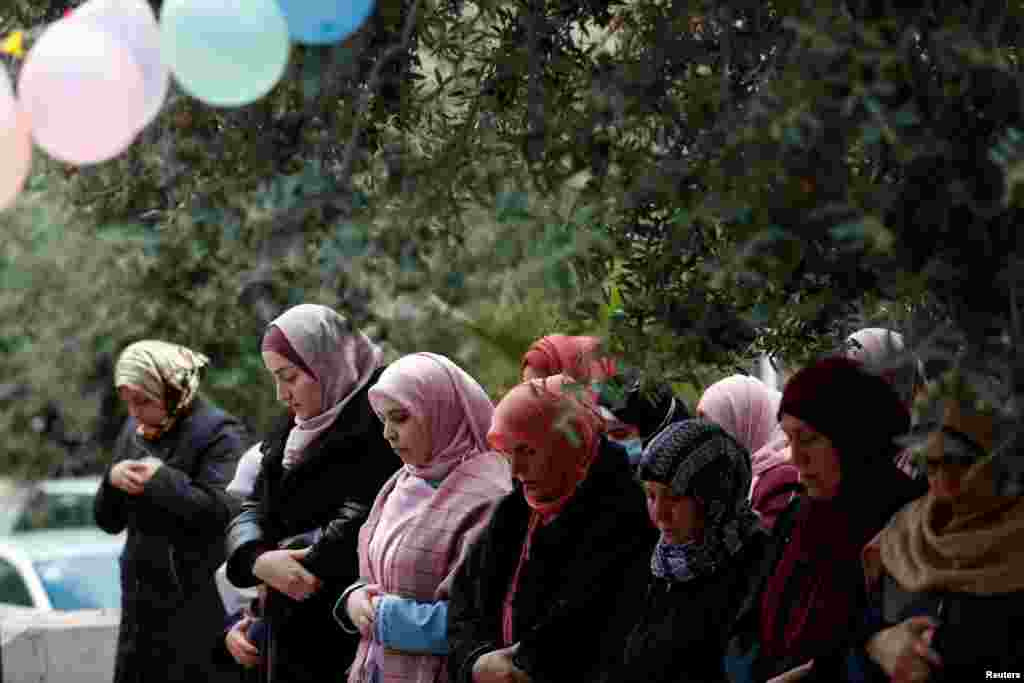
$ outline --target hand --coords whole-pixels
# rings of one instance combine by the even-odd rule
[[[486,653],[477,659],[473,666],[472,679],[474,683],[530,683],[530,676],[513,664],[513,657],[520,644],[516,644],[510,647]]]
[[[234,659],[243,667],[250,668],[257,666],[259,662],[259,649],[248,639],[248,632],[253,620],[251,616],[246,615],[229,630],[225,637],[225,644]]]
[[[894,683],[927,681],[933,667],[942,667],[941,657],[931,648],[931,641],[938,624],[932,617],[922,616],[908,619],[895,626],[884,629],[869,640],[866,649],[868,654],[890,677]]]
[[[130,460],[124,460],[114,465],[111,469],[109,476],[110,482],[113,487],[123,491],[129,495],[140,495],[144,489],[145,481],[142,477],[138,469],[134,467],[140,461]]]
[[[773,678],[769,679],[768,683],[791,683],[803,679],[810,671],[813,665],[813,659],[802,665],[789,670]]]
[[[128,461],[130,463],[129,468],[136,473],[144,485],[154,476],[157,471],[163,464],[159,459],[151,456],[148,456],[140,460]]]
[[[380,599],[381,592],[379,584],[367,584],[351,592],[346,599],[346,611],[349,619],[358,630],[363,638],[373,639],[376,609]]]
[[[299,563],[309,553],[309,548],[295,550],[276,550],[263,553],[256,561],[253,568],[253,574],[263,582],[294,600],[303,601],[320,589],[320,580]]]

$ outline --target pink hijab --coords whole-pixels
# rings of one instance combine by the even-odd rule
[[[778,410],[782,394],[755,378],[743,375],[733,375],[717,382],[706,389],[696,409],[724,429],[751,453],[752,468],[755,482],[766,471],[788,460],[786,449],[786,438],[778,423]]]
[[[614,364],[608,359],[599,357],[601,341],[597,337],[554,334],[543,337],[534,342],[522,358],[521,369],[529,366],[546,377],[562,374],[581,380],[603,380],[615,374]]]
[[[306,420],[295,419],[295,423],[286,440],[284,462],[286,469],[300,462],[304,450],[323,432],[331,426],[354,395],[365,386],[381,363],[382,352],[372,341],[345,318],[328,307],[312,304],[302,304],[291,308],[270,323],[278,328],[321,385],[323,413]]]
[[[429,464],[424,466],[405,465],[405,469],[416,476],[431,481],[441,480],[463,461],[479,453],[488,451],[487,433],[495,409],[487,394],[477,381],[445,356],[431,353],[415,353],[404,357],[389,365],[369,392],[370,405],[379,413],[379,399],[386,397],[400,404],[413,415],[426,422],[434,454]]]
[[[393,400],[425,424],[433,456],[426,466],[405,465],[382,487],[359,534],[359,564],[362,580],[380,584],[384,592],[423,602],[447,600],[454,575],[488,522],[494,505],[512,489],[507,463],[488,449],[486,435],[494,409],[485,391],[474,379],[445,356],[430,353],[417,353],[405,356],[388,366],[369,392],[369,402],[379,414],[381,399]],[[347,678],[352,683],[373,679],[385,683],[430,683],[447,679],[447,657],[385,649],[377,640],[363,637]]]

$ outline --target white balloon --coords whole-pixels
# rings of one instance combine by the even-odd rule
[[[31,48],[19,73],[18,95],[23,111],[27,114],[36,144],[54,158],[78,165],[98,163],[113,157],[125,150],[138,134],[145,109],[145,99],[141,71],[128,51],[106,32],[86,22],[73,22],[63,18],[50,25]]]
[[[170,72],[161,52],[161,39],[156,17],[149,3],[144,0],[90,0],[71,13],[70,20],[88,22],[102,29],[129,51],[139,67],[143,76],[146,104],[145,115],[139,126],[140,130],[154,120],[160,111],[168,93],[170,82]]]

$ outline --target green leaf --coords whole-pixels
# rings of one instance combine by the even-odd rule
[[[847,222],[830,228],[829,232],[833,239],[840,241],[852,242],[850,241],[863,242],[867,234],[867,230],[862,220]]]
[[[327,53],[330,48],[309,46],[305,50],[301,73],[301,86],[303,101],[307,105],[313,102],[319,95],[321,91],[321,82],[325,71]]]
[[[198,224],[203,224],[220,225],[224,219],[224,213],[221,209],[210,207],[201,207],[191,211],[191,217],[194,222]]]
[[[343,220],[337,223],[332,240],[325,243],[321,251],[321,257],[323,262],[328,265],[332,264],[336,265],[341,261],[365,256],[369,248],[369,237],[367,228],[363,225]]]
[[[912,127],[920,122],[920,118],[915,110],[908,106],[891,114],[890,120],[893,126],[903,128]]]
[[[242,236],[242,224],[240,218],[233,214],[228,214],[222,224],[222,240],[229,244],[240,241]]]
[[[782,132],[782,138],[785,144],[796,147],[802,145],[804,140],[803,135],[799,128],[795,125],[785,126]]]
[[[50,180],[48,175],[44,173],[34,173],[29,178],[26,185],[28,191],[33,192],[43,191],[49,188],[50,184]]]
[[[310,160],[304,165],[302,170],[299,175],[302,195],[315,195],[325,193],[331,190],[335,187],[335,178],[330,174],[324,172],[322,164],[317,160]]]
[[[102,241],[127,245],[134,245],[141,246],[147,255],[155,255],[160,243],[160,237],[158,233],[149,227],[137,224],[114,223],[99,227],[96,232],[96,238]]]
[[[882,140],[882,130],[877,126],[871,125],[873,126],[866,126],[862,128],[862,138],[865,144],[869,145],[876,145]]]
[[[524,219],[529,217],[528,206],[528,196],[525,192],[517,191],[504,191],[498,193],[496,198],[497,220],[501,222],[520,219]]]
[[[457,271],[449,271],[445,277],[445,286],[449,289],[460,290],[464,289],[466,281],[464,273]]]
[[[756,327],[761,327],[770,323],[773,317],[770,307],[762,302],[752,307],[747,316],[748,323]]]
[[[694,218],[693,214],[690,210],[683,208],[675,210],[670,221],[670,223],[687,228],[692,225]]]
[[[31,339],[27,336],[21,334],[16,336],[0,336],[0,353],[15,354],[27,349],[31,344]]]

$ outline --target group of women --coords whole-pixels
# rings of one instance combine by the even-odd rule
[[[908,476],[900,438],[910,430],[910,413],[885,359],[895,334],[869,329],[847,354],[824,359],[795,373],[781,393],[746,375],[726,378],[705,390],[692,415],[668,384],[639,379],[602,357],[595,338],[552,335],[537,341],[523,357],[522,380],[495,405],[477,381],[442,354],[414,353],[385,366],[378,346],[333,309],[301,304],[272,321],[262,337],[261,354],[287,412],[280,423],[238,461],[248,442],[237,421],[198,398],[198,373],[208,359],[183,347],[148,340],[128,346],[117,363],[116,385],[131,414],[96,503],[97,522],[110,532],[129,531],[122,569],[125,608],[118,647],[117,682],[211,680],[395,682],[501,683],[820,680],[837,681],[950,681],[1013,669],[1024,610],[1024,503],[993,495],[990,454],[996,439],[995,417],[952,402],[926,447],[927,480]],[[256,596],[226,623],[213,574],[223,561],[226,581]]]

